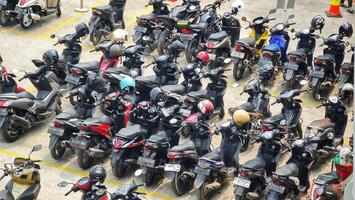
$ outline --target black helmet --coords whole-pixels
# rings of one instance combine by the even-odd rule
[[[104,182],[107,175],[107,173],[105,169],[102,165],[97,165],[90,168],[89,173],[89,178],[92,182],[97,183],[102,183]]]
[[[196,64],[190,63],[188,64],[182,68],[182,72],[185,78],[186,77],[191,77],[191,74],[194,73],[195,65]]]
[[[85,88],[86,86],[87,92],[95,91],[99,93],[105,92],[105,84],[103,78],[98,74],[97,74],[94,72],[89,71],[88,73],[88,77],[87,78]]]
[[[339,28],[339,35],[345,36],[349,38],[352,36],[353,32],[353,28],[350,22],[344,22],[344,24],[343,22]]]
[[[58,63],[59,59],[59,56],[57,51],[53,49],[49,49],[51,50],[48,50],[43,54],[42,59],[48,66]]]
[[[79,23],[79,24],[75,26],[75,30],[77,35],[80,37],[87,36],[85,35],[89,34],[89,30],[87,25],[84,23]]]
[[[311,22],[311,28],[316,30],[320,30],[320,32],[323,28],[325,24],[325,20],[322,16],[318,15],[314,17]]]
[[[150,92],[150,97],[153,102],[157,102],[161,101],[165,99],[165,95],[163,91],[158,87],[153,88]]]

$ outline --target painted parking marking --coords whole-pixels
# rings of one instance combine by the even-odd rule
[[[87,171],[78,170],[73,168],[67,167],[64,165],[57,164],[52,162],[43,161],[40,165],[56,169],[57,170],[62,171],[76,175],[83,177],[88,175]],[[164,200],[170,200],[177,199],[167,195],[151,191],[152,190],[144,189],[139,189],[138,191],[146,193],[149,196]],[[6,150],[0,149],[0,154],[15,158],[18,157],[26,158],[27,156],[19,154]],[[112,186],[117,187],[126,184],[113,179],[106,179],[105,183]]]

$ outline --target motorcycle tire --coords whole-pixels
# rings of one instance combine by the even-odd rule
[[[90,35],[90,40],[95,46],[99,44],[103,36],[101,32],[100,31],[102,28],[103,30],[105,26],[101,23],[97,23],[92,32]]]
[[[243,63],[243,60],[238,59],[234,64],[233,71],[233,78],[237,81],[241,80],[243,76],[245,69],[245,67]]]
[[[201,187],[200,187],[197,191],[196,197],[197,195],[197,200],[204,200],[208,199],[207,197],[208,195],[207,188],[206,188],[208,184],[209,183],[204,182]]]
[[[198,49],[199,41],[195,38],[191,40],[188,45],[186,49],[186,51],[185,56],[188,63],[194,63],[196,60],[195,56],[196,52]]]
[[[78,149],[77,152],[77,158],[78,166],[82,168],[83,169],[88,169],[93,165],[94,159],[94,158],[89,155],[89,151],[88,150]],[[88,146],[89,148],[93,146],[94,146],[92,142],[90,142]]]
[[[317,100],[316,96],[318,95],[318,94],[322,96],[320,93],[321,91],[320,90],[320,86],[321,82],[318,82],[317,85],[312,88],[312,94],[313,98]]]
[[[70,95],[69,100],[72,106],[76,106],[78,103],[78,101],[77,97],[71,96]]]
[[[6,13],[7,9],[8,10],[6,7],[2,7],[0,10],[0,25],[4,26],[8,26],[11,19]]]
[[[22,128],[18,127],[11,127],[12,125],[9,117],[7,117],[1,129],[0,128],[0,132],[2,136],[5,140],[6,141],[11,143],[12,142],[16,141],[19,137],[22,131]],[[14,130],[11,130],[12,129]]]
[[[64,155],[66,150],[66,148],[61,146],[62,139],[60,137],[55,144],[53,149],[50,150],[51,157],[56,160],[57,160],[61,159]],[[52,140],[52,136],[51,139],[49,140]]]
[[[192,189],[193,185],[193,180],[189,182],[183,182],[182,178],[181,180],[181,175],[182,175],[185,170],[186,172],[186,169],[182,164],[180,172],[176,173],[176,174],[173,181],[172,187],[173,191],[177,196],[181,196],[183,195]]]
[[[153,185],[154,177],[154,173],[153,169],[148,168],[146,174],[143,175],[143,181],[145,184],[145,185],[149,187]]]
[[[242,138],[242,140],[241,144],[242,142],[240,152],[243,152],[247,150],[249,146],[250,142],[250,136],[248,135],[247,134],[246,138]]]
[[[56,16],[59,18],[60,17],[62,13],[61,8],[59,4],[61,3],[59,2],[58,1],[58,5],[56,9]]]
[[[167,50],[169,43],[169,39],[171,35],[171,32],[168,30],[164,30],[160,35],[158,40],[157,47],[158,53],[159,55],[163,55],[167,54]]]
[[[296,76],[293,76],[291,79],[286,82],[286,88],[288,89],[292,89],[296,87]]]
[[[32,18],[31,20],[30,13],[26,13],[20,20],[21,27],[24,29],[29,29],[32,25],[34,21]]]
[[[122,178],[125,174],[127,170],[128,165],[127,167],[124,162],[126,158],[126,157],[123,153],[120,158],[117,161],[115,166],[111,166],[114,168],[112,170],[115,176],[119,178]]]

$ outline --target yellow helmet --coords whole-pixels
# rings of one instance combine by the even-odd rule
[[[249,113],[244,110],[236,110],[233,114],[233,121],[239,126],[241,126],[245,124],[250,122],[250,117]]]

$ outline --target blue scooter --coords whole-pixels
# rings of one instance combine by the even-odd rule
[[[290,38],[286,29],[295,24],[288,22],[296,16],[294,15],[290,15],[287,20],[283,23],[279,23],[273,26],[270,31],[271,35],[270,34],[269,45],[265,46],[262,52],[262,58],[259,63],[260,67],[259,72],[258,70],[259,78],[265,87],[266,86],[272,83],[275,77],[278,68],[282,67],[287,60],[287,51],[290,39]]]

